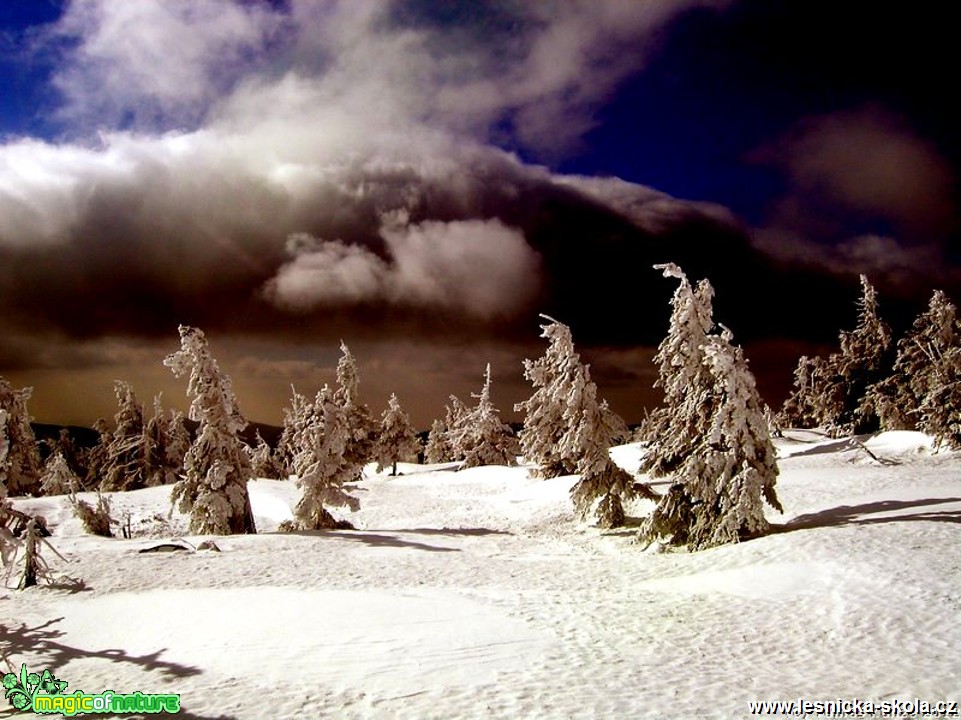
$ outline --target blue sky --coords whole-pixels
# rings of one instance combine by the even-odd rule
[[[432,372],[460,391],[484,368],[456,373],[437,358],[455,346],[504,356],[504,380],[519,391],[519,358],[537,348],[536,312],[547,311],[570,323],[630,415],[639,413],[631,383],[649,382],[642,359],[663,331],[671,287],[647,266],[673,260],[716,284],[718,317],[758,350],[762,384],[777,396],[799,351],[823,346],[852,316],[859,272],[872,277],[894,321],[904,323],[936,286],[959,294],[957,111],[952,102],[951,22],[933,3],[889,10],[876,4],[745,0],[498,2],[202,2],[52,0],[0,4],[0,258],[18,273],[0,273],[0,317],[8,342],[0,354],[0,373],[40,386],[34,378],[95,369],[105,377],[166,346],[180,321],[200,325],[224,339],[239,362],[260,368],[248,380],[278,411],[294,370],[313,383],[330,369],[303,349],[352,337],[383,372],[377,389],[417,388],[416,375]],[[396,362],[395,338],[430,346]],[[446,390],[425,402],[419,419],[438,414]],[[56,402],[39,394],[44,412],[57,413]],[[806,319],[835,311],[835,323]],[[159,374],[141,382],[158,388]]]

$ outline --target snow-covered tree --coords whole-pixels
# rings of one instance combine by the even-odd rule
[[[868,388],[866,399],[879,417],[882,430],[916,429],[922,421],[921,408],[931,393],[937,393],[943,377],[945,355],[961,344],[956,308],[942,291],[938,290],[932,295],[927,310],[918,316],[911,327],[897,344],[897,355],[890,375]],[[928,401],[929,412],[934,409],[934,403]]]
[[[954,449],[961,449],[961,346],[954,345],[942,353],[935,367],[935,379],[919,406],[919,429],[933,436],[938,444],[946,444]]]
[[[391,469],[391,475],[397,475],[397,461],[414,458],[421,449],[421,444],[407,414],[401,406],[396,394],[392,393],[388,402],[388,406],[382,414],[381,427],[374,452],[378,473],[390,465]]]
[[[720,335],[703,331],[714,326],[711,314],[692,292],[687,317],[698,317],[697,323],[671,323],[672,332],[684,332],[684,327],[702,342],[696,353],[707,372],[704,376],[684,362],[666,363],[662,353],[662,385],[679,403],[666,424],[679,429],[690,428],[692,432],[681,444],[673,444],[667,467],[678,463],[671,473],[674,482],[639,531],[638,540],[648,543],[659,541],[698,549],[740,540],[762,534],[768,530],[762,501],[781,511],[775,490],[777,471],[776,456],[762,402],[741,349],[732,345],[730,332],[725,328]],[[677,385],[671,370],[691,381],[686,393],[672,392]],[[693,350],[691,344],[680,337],[671,339],[676,347]],[[680,270],[672,266],[670,275],[680,279],[683,287],[686,281]],[[674,314],[679,317],[678,306],[686,301],[675,293]]]
[[[824,359],[819,357],[801,356],[794,372],[794,381],[793,388],[777,416],[778,424],[789,427],[809,428],[818,426],[821,422],[822,413],[820,407],[822,389],[819,384],[824,374]]]
[[[181,350],[168,356],[163,362],[178,377],[189,376],[187,394],[191,399],[189,418],[199,423],[195,439],[185,457],[185,477],[174,485],[171,501],[178,502],[181,512],[190,513],[190,532],[197,534],[255,533],[256,529],[247,487],[252,471],[239,433],[247,424],[239,410],[229,377],[223,374],[210,352],[206,338],[200,329],[180,325]]]
[[[152,417],[146,421],[144,428],[146,455],[146,486],[153,486],[176,483],[183,471],[184,459],[190,447],[190,435],[184,423],[183,414],[179,411],[162,409],[161,396],[157,395],[154,400]]]
[[[621,418],[609,408],[606,401],[598,402],[596,386],[590,377],[589,366],[581,366],[570,391],[566,422],[567,431],[559,438],[561,456],[577,458],[576,471],[582,476],[570,491],[577,516],[586,521],[597,503],[596,513],[598,524],[606,528],[621,527],[625,521],[622,502],[634,498],[637,493],[634,478],[612,461],[608,449],[627,435],[628,431]],[[645,495],[651,496],[650,490],[638,483],[637,488],[643,487]]]
[[[795,389],[782,408],[781,419],[784,424],[822,426],[834,437],[876,430],[880,425],[878,410],[885,406],[884,388],[869,394],[869,388],[884,379],[888,367],[891,338],[890,330],[878,315],[877,292],[863,274],[860,278],[862,288],[857,325],[854,330],[840,332],[840,349],[825,358],[802,358],[795,373]]]
[[[891,342],[890,328],[878,316],[877,293],[864,274],[860,278],[862,287],[862,296],[858,304],[859,310],[858,324],[853,331],[843,331],[840,335],[840,352],[832,354],[827,361],[824,374],[824,412],[822,422],[830,433],[836,437],[856,433],[871,432],[879,427],[879,421],[873,407],[866,397],[868,387],[882,379],[887,369],[888,353]]]
[[[582,365],[579,356],[574,350],[571,332],[568,326],[544,316],[550,322],[542,327],[542,336],[550,342],[544,355],[536,360],[524,359],[524,376],[533,384],[534,394],[525,401],[515,404],[514,410],[525,414],[522,428],[519,434],[521,451],[527,461],[539,465],[538,475],[547,478],[570,474],[576,472],[576,458],[565,457],[561,455],[558,444],[567,427],[564,416],[569,391]]]
[[[490,397],[491,371],[488,363],[485,374],[485,381],[480,393],[471,395],[479,401],[464,419],[458,445],[463,454],[461,469],[491,465],[510,465],[514,463],[519,448],[513,432],[509,426],[500,420],[499,414]]]
[[[45,464],[41,478],[41,492],[45,495],[63,495],[76,491],[80,484],[79,478],[70,467],[62,454],[58,452],[49,457]]]
[[[671,301],[672,311],[668,334],[659,346],[655,359],[659,370],[659,376],[655,386],[661,388],[664,394],[664,403],[650,414],[645,430],[649,444],[640,469],[654,476],[669,475],[680,466],[693,450],[693,443],[706,431],[712,407],[694,399],[701,396],[706,401],[711,398],[704,393],[711,388],[713,381],[704,360],[704,349],[709,334],[713,329],[713,288],[706,279],[693,288],[682,270],[673,263],[655,266],[666,277],[673,277],[680,281]]]
[[[297,480],[297,484],[304,492],[294,511],[297,528],[309,530],[350,527],[349,523],[337,522],[325,506],[345,506],[355,512],[359,507],[359,501],[345,490],[344,485],[359,478],[363,468],[347,455],[348,446],[350,442],[350,430],[345,409],[335,398],[329,387],[325,385],[317,395],[314,404],[314,421],[309,432],[308,444],[310,460],[304,472]]]
[[[86,456],[86,473],[82,480],[82,487],[87,490],[100,488],[103,475],[102,471],[107,457],[107,450],[110,444],[112,433],[109,423],[103,418],[98,418],[92,427],[99,434],[99,441],[88,452]]]
[[[430,464],[449,462],[453,460],[453,451],[450,445],[448,434],[448,429],[444,421],[440,419],[435,419],[428,434],[427,440],[424,452],[425,462]]]
[[[282,467],[285,476],[296,475],[300,476],[312,461],[310,447],[310,431],[314,423],[314,404],[304,395],[291,386],[292,395],[290,407],[284,409],[284,418],[283,429],[278,444],[276,455]]]
[[[147,486],[147,446],[144,431],[144,419],[143,406],[136,396],[130,383],[123,381],[115,381],[115,390],[119,407],[115,419],[115,426],[106,450],[105,461],[101,469],[102,475],[101,489],[105,491],[128,490],[140,489]]]
[[[44,443],[47,447],[46,459],[57,454],[61,454],[70,468],[77,476],[82,478],[86,473],[86,455],[84,449],[77,444],[68,428],[60,428],[57,439],[45,439]]]
[[[256,432],[256,443],[254,447],[247,449],[250,458],[252,470],[255,476],[259,478],[267,478],[280,479],[286,476],[281,465],[277,460],[275,454],[268,443],[263,439],[259,431]]]
[[[446,429],[444,438],[450,455],[449,460],[454,461],[463,460],[465,452],[462,446],[467,420],[470,410],[465,403],[456,396],[452,394],[446,407],[444,424]]]
[[[6,379],[0,377],[0,409],[4,410],[6,415],[6,431],[7,451],[3,469],[6,476],[6,491],[12,496],[34,494],[39,492],[41,468],[41,460],[35,436],[31,424],[31,418],[27,410],[27,402],[32,393],[32,388],[14,389]]]
[[[337,388],[333,399],[343,408],[348,430],[347,444],[344,452],[346,460],[358,469],[356,479],[360,480],[360,472],[364,465],[372,459],[376,442],[377,424],[368,406],[360,401],[358,392],[359,388],[359,374],[355,360],[346,344],[342,341],[340,347],[342,354],[337,366]]]

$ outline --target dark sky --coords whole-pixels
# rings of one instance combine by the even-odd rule
[[[823,351],[854,319],[859,273],[866,273],[881,291],[882,310],[896,328],[909,320],[936,287],[961,296],[957,176],[959,164],[950,19],[943,5],[756,1],[428,2],[424,0],[320,2],[48,0],[0,7],[0,375],[36,389],[30,407],[39,420],[87,423],[114,413],[113,378],[130,379],[144,401],[162,389],[166,402],[183,406],[183,387],[160,362],[176,348],[179,322],[203,327],[249,418],[278,423],[292,383],[309,394],[332,377],[342,337],[360,362],[363,396],[378,412],[394,390],[422,427],[441,414],[447,394],[478,391],[487,361],[493,363],[495,399],[505,412],[526,394],[520,361],[542,353],[537,314],[543,311],[569,324],[603,394],[632,423],[651,399],[651,352],[666,328],[673,286],[650,267],[669,260],[716,285],[715,316],[744,344],[768,401],[780,402],[799,353]]]

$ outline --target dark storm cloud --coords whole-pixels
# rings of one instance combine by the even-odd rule
[[[13,140],[0,148],[0,298],[16,323],[82,336],[168,333],[173,322],[259,329],[298,325],[329,311],[359,310],[365,320],[388,316],[392,324],[433,309],[441,319],[486,323],[530,315],[536,309],[567,309],[565,295],[583,290],[601,300],[626,297],[627,274],[612,283],[600,272],[610,258],[648,261],[634,246],[690,217],[707,219],[711,212],[637,186],[559,177],[486,144],[492,133],[509,132],[520,147],[556,152],[575,142],[620,78],[642,65],[651,36],[677,11],[705,3],[682,0],[643,6],[627,2],[525,4],[507,7],[503,31],[488,39],[463,18],[411,12],[412,4],[294,2],[287,6],[214,0],[206,4],[76,0],[46,34],[57,62],[52,81],[64,97],[57,114],[75,141]]]

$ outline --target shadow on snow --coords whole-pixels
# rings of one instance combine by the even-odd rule
[[[897,522],[922,521],[961,523],[961,510],[923,511],[889,517],[863,517],[872,515],[916,508],[921,508],[961,502],[961,497],[942,497],[912,500],[894,500],[880,501],[851,506],[845,505],[798,516],[784,524],[771,527],[773,532],[788,532],[796,530],[853,525],[862,525]]]

